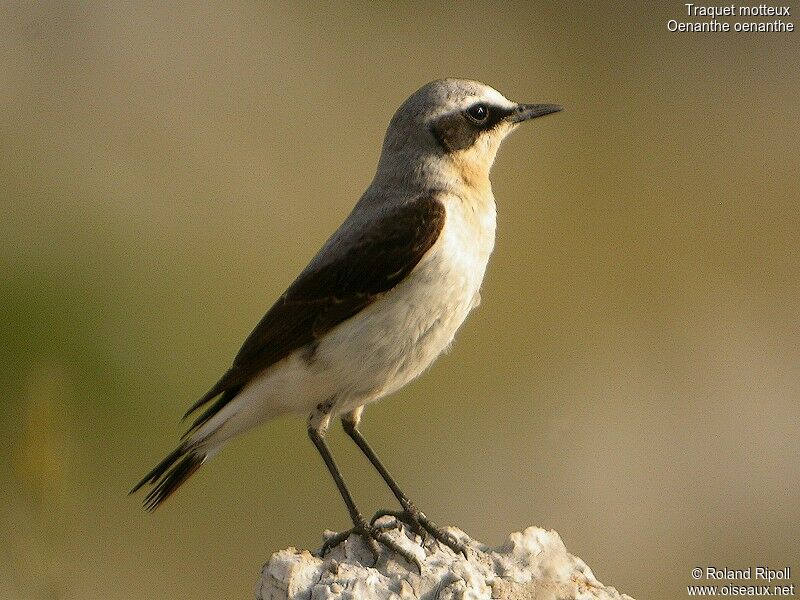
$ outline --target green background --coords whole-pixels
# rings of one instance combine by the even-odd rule
[[[155,514],[147,515],[126,491],[177,442],[180,415],[226,368],[246,334],[352,207],[373,174],[385,126],[403,99],[428,80],[449,75],[483,80],[517,101],[561,103],[566,111],[522,127],[502,148],[492,175],[498,210],[498,239],[478,308],[448,353],[423,378],[365,412],[364,431],[409,495],[432,517],[493,545],[531,523],[555,529],[601,580],[641,600],[684,598],[692,566],[799,566],[800,468],[800,284],[799,263],[800,34],[680,34],[666,32],[666,20],[683,17],[681,2],[470,3],[220,4],[42,2],[0,5],[0,383],[0,597],[18,599],[249,598],[262,563],[280,547],[318,547],[323,530],[347,527],[347,514],[299,418],[277,420],[233,443]],[[393,503],[391,497],[337,426],[331,444],[365,513]]]

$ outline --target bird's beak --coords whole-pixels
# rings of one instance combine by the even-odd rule
[[[512,113],[509,118],[512,123],[519,123],[563,110],[561,106],[553,104],[518,104]]]

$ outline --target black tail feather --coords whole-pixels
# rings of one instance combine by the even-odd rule
[[[205,454],[198,454],[193,452],[189,452],[163,476],[156,486],[147,494],[144,503],[146,510],[153,511],[165,500],[173,493],[201,466],[205,458]]]
[[[133,488],[129,493],[133,494],[146,484],[155,484],[154,488],[149,491],[144,501],[145,510],[153,511],[199,468],[205,459],[205,454],[190,450],[186,445],[181,445],[164,459],[139,482]]]
[[[182,420],[185,419],[199,408],[221,393],[225,389],[220,386],[222,379],[216,385],[203,396],[192,405],[183,415]]]
[[[186,453],[186,449],[183,444],[172,452],[157,465],[140,481],[130,490],[129,494],[133,494],[146,484],[153,483],[158,479],[179,459]]]
[[[222,409],[229,401],[239,393],[242,387],[237,387],[230,390],[225,391],[221,396],[194,420],[187,430],[180,439],[185,439],[203,425]]]

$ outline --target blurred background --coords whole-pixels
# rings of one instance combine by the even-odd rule
[[[567,110],[519,130],[502,148],[492,175],[498,206],[498,240],[478,308],[457,337],[453,350],[419,381],[366,411],[363,430],[403,487],[430,516],[496,546],[511,532],[533,524],[555,529],[601,580],[641,600],[683,598],[692,566],[800,566],[800,407],[799,248],[800,34],[669,34],[665,21],[681,15],[682,3],[416,3],[222,4],[11,2],[0,4],[0,378],[4,392],[0,430],[0,598],[16,599],[250,598],[261,564],[285,546],[318,548],[323,530],[348,527],[347,513],[299,418],[276,421],[230,445],[159,511],[147,515],[126,491],[177,442],[180,414],[221,375],[251,328],[348,212],[372,176],[385,127],[397,106],[423,83],[446,75],[480,79],[519,101],[561,103]],[[378,477],[336,426],[330,441],[364,513],[395,504]]]

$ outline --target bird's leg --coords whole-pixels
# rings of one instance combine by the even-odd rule
[[[318,429],[309,424],[308,431],[309,436],[323,459],[346,505],[353,523],[353,529],[334,535],[326,540],[321,549],[321,555],[325,555],[329,550],[347,539],[352,532],[361,536],[365,540],[377,564],[380,553],[379,542],[414,565],[421,571],[421,566],[418,559],[408,551],[400,546],[389,536],[383,531],[367,522],[357,507],[331,454],[324,439],[325,428]]]
[[[358,446],[384,480],[403,508],[403,511],[378,511],[371,520],[372,525],[378,519],[384,516],[393,516],[397,519],[406,523],[416,532],[424,537],[425,532],[454,551],[468,557],[466,547],[451,535],[425,516],[399,487],[395,481],[361,433],[357,428],[360,411],[349,414],[342,418],[342,424],[345,431]]]

